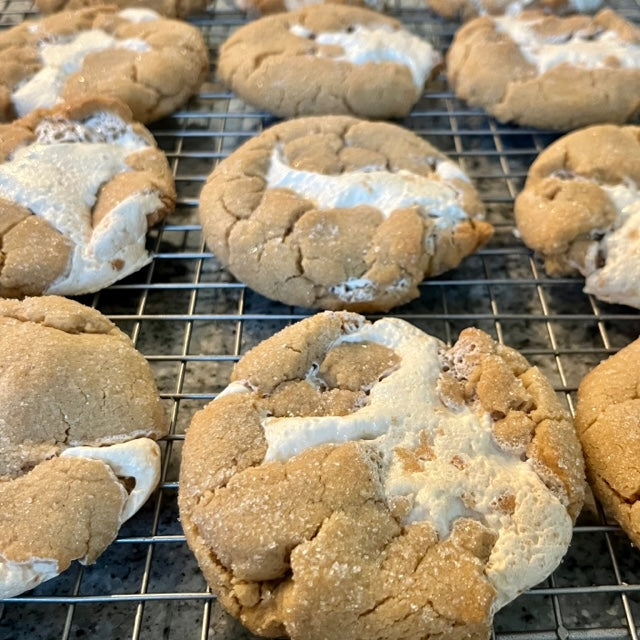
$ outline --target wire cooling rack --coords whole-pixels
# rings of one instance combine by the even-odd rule
[[[151,364],[171,420],[171,434],[163,444],[162,485],[143,510],[123,527],[116,541],[91,568],[75,564],[61,576],[20,597],[0,602],[0,639],[21,640],[45,638],[246,640],[254,637],[223,612],[205,584],[182,534],[176,502],[178,471],[184,433],[193,414],[226,385],[231,368],[244,351],[310,311],[270,302],[233,280],[204,245],[196,213],[199,190],[215,164],[244,141],[272,123],[272,118],[242,103],[215,81],[216,47],[246,18],[221,0],[205,14],[192,22],[200,27],[211,49],[211,80],[187,107],[151,128],[172,167],[178,189],[178,210],[164,225],[150,233],[150,248],[156,253],[152,264],[126,281],[80,300],[101,310],[127,332]],[[529,164],[556,135],[535,130],[505,126],[468,107],[449,93],[445,79],[425,93],[404,124],[460,162],[480,189],[497,233],[489,245],[453,271],[421,285],[421,298],[392,312],[450,343],[465,326],[477,325],[503,342],[517,348],[544,371],[569,409],[573,411],[575,390],[582,376],[600,361],[640,335],[640,316],[634,309],[601,303],[583,293],[580,279],[546,277],[540,262],[513,236],[512,199],[522,187]],[[606,522],[592,500],[579,519],[572,545],[562,565],[547,581],[518,598],[495,617],[494,636],[501,639],[563,640],[636,638],[640,611],[640,551],[633,549],[618,527]],[[445,51],[457,26],[435,18],[419,5],[409,6],[404,0],[390,6],[388,11]],[[17,23],[34,13],[30,0],[0,0],[0,29]],[[640,23],[639,0],[621,0],[610,4],[631,20]]]

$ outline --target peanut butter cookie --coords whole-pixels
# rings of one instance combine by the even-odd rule
[[[50,108],[61,102],[87,97],[105,96],[119,99],[130,107],[135,119],[144,123],[155,120],[171,113],[197,91],[208,73],[208,51],[200,31],[185,22],[160,18],[155,12],[144,9],[127,9],[119,11],[114,6],[100,6],[59,13],[39,20],[30,20],[0,33],[0,121],[26,115],[38,108]]]
[[[149,366],[123,333],[99,312],[64,298],[52,296],[19,300],[0,299],[0,455],[0,598],[14,596],[64,571],[74,559],[91,564],[115,537],[119,526],[141,507],[157,484],[160,472],[160,451],[153,439],[166,435],[168,425]]]
[[[588,480],[596,496],[601,502],[607,512],[615,518],[636,546],[640,546],[640,474],[637,461],[640,454],[640,400],[637,395],[640,382],[640,339],[636,341],[601,363],[584,378],[579,386],[576,416],[576,427],[584,452]]]
[[[366,122],[343,116],[327,116],[289,121],[272,128],[246,143],[216,167],[201,192],[200,215],[208,245],[236,277],[264,295],[294,305],[334,309],[385,310],[415,298],[422,278],[451,269],[491,237],[493,228],[483,220],[483,207],[475,190],[461,169],[428,143],[408,131],[391,124]]]
[[[95,99],[38,111],[10,124],[0,125],[0,296],[15,297],[48,293],[72,295],[96,291],[136,271],[152,260],[145,248],[146,230],[173,210],[175,199],[173,180],[165,155],[157,148],[152,135],[142,126],[132,121],[129,109],[118,101]]]
[[[638,243],[640,226],[640,127],[630,126],[598,125],[574,132],[561,138],[541,153],[532,165],[524,189],[515,202],[516,222],[524,243],[544,255],[546,271],[553,275],[564,275],[578,272],[586,277],[585,291],[605,301],[640,307],[640,250]]]
[[[239,28],[221,47],[218,68],[219,76],[243,99],[276,115],[286,117],[318,114],[345,114],[384,119],[406,115],[421,95],[425,83],[440,67],[441,57],[428,43],[406,31],[398,21],[367,9],[333,4],[322,4],[259,19]]]
[[[180,481],[179,505],[186,536],[211,587],[224,606],[256,634],[302,640],[333,638],[488,638],[493,613],[554,570],[570,543],[573,522],[584,499],[583,459],[573,425],[545,378],[514,350],[496,343],[478,329],[466,329],[452,348],[403,321],[387,317],[372,324],[354,313],[324,312],[287,328],[253,349],[237,363],[230,386],[195,416],[185,440]]]
[[[516,16],[486,16],[468,22],[457,32],[447,57],[448,79],[456,94],[473,106],[480,106],[501,121],[554,129],[565,130],[598,123],[625,123],[640,110],[640,29],[610,9],[605,9],[593,17],[584,16],[558,17],[536,12],[524,12]]]

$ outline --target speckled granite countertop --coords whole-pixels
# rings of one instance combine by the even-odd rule
[[[0,639],[24,640],[86,638],[99,640],[134,639],[186,639],[237,640],[253,637],[222,611],[210,594],[183,537],[176,505],[178,471],[183,435],[192,415],[226,385],[230,371],[239,354],[308,311],[272,303],[234,282],[204,247],[195,209],[202,182],[217,160],[273,121],[232,97],[218,84],[212,80],[185,109],[151,127],[175,172],[179,199],[177,211],[164,226],[150,234],[150,246],[156,255],[153,264],[122,283],[80,301],[97,306],[127,332],[150,362],[172,421],[172,434],[164,444],[162,486],[139,514],[124,526],[117,540],[91,568],[75,564],[59,577],[18,598],[0,604]],[[393,312],[448,342],[465,326],[476,325],[521,351],[547,374],[569,409],[581,377],[596,363],[640,335],[640,316],[633,309],[602,304],[583,295],[579,279],[548,279],[538,262],[513,234],[512,200],[522,185],[530,162],[555,136],[534,130],[503,126],[452,97],[443,82],[425,94],[404,123],[461,162],[479,187],[497,233],[486,249],[466,260],[460,268],[422,285],[420,299]],[[495,617],[495,633],[498,638],[575,639],[634,638],[640,615],[640,554],[615,527],[605,524],[592,501],[580,517],[570,551],[557,571],[544,584],[517,599]],[[456,26],[433,18],[418,4],[400,2],[389,7],[411,29],[445,50]],[[218,44],[245,18],[222,2],[194,21],[203,29],[214,55]],[[31,1],[0,0],[0,27],[17,23],[32,12]],[[634,0],[609,3],[640,23],[640,5]]]

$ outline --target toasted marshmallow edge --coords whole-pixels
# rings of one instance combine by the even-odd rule
[[[92,447],[84,446],[74,447],[64,450],[59,456],[82,458],[101,461],[113,472],[115,482],[118,477],[135,479],[135,486],[125,499],[119,518],[119,526],[136,513],[149,497],[158,484],[160,477],[160,448],[156,442],[146,437],[105,447]],[[33,558],[25,562],[17,562],[9,561],[0,554],[0,598],[10,598],[31,589],[61,573],[56,560],[43,558]],[[80,562],[87,561],[81,558]]]
[[[429,521],[443,540],[447,538],[456,519],[463,517],[479,520],[498,535],[486,568],[486,577],[498,592],[491,609],[494,613],[526,590],[542,581],[557,567],[568,548],[573,532],[572,521],[564,505],[544,484],[531,464],[499,448],[493,437],[489,415],[476,415],[467,406],[453,412],[439,400],[437,386],[441,371],[439,357],[442,343],[408,323],[394,318],[385,318],[372,324],[349,326],[335,344],[373,342],[394,350],[401,359],[401,366],[371,388],[368,405],[346,416],[264,418],[262,424],[267,444],[266,462],[285,461],[314,446],[363,440],[379,452],[383,461],[382,481],[387,499],[408,496],[413,506],[404,524]],[[424,463],[424,471],[410,473],[405,470],[395,448],[415,449],[419,445],[421,431],[427,431],[436,459]],[[514,495],[516,504],[513,515],[501,511],[494,505],[506,494]],[[232,384],[222,395],[246,392],[246,386],[241,381]],[[464,471],[450,463],[454,456],[464,461]],[[465,496],[473,495],[476,502],[471,508],[466,505]]]

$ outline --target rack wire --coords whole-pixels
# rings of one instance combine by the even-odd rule
[[[205,584],[182,533],[177,508],[178,471],[184,434],[193,414],[225,387],[233,364],[248,348],[311,311],[271,302],[233,280],[204,245],[196,211],[200,187],[214,166],[244,141],[275,121],[237,99],[214,79],[217,46],[247,18],[224,0],[216,0],[207,13],[193,20],[209,43],[212,63],[210,81],[185,108],[151,128],[161,148],[166,152],[176,181],[179,202],[175,214],[150,234],[150,247],[155,255],[151,265],[132,277],[97,294],[79,299],[101,310],[128,333],[152,366],[171,421],[171,433],[163,444],[162,485],[140,513],[123,526],[117,539],[92,567],[74,566],[57,578],[24,595],[0,603],[0,639],[20,640],[46,638],[247,640],[254,637],[224,612]],[[443,78],[426,92],[403,124],[445,151],[466,169],[480,190],[497,233],[489,245],[453,271],[421,284],[421,298],[392,312],[451,344],[463,327],[475,325],[522,352],[547,375],[567,407],[573,412],[576,387],[587,370],[640,335],[640,314],[629,308],[604,304],[583,293],[580,279],[547,277],[539,260],[515,238],[512,212],[514,196],[521,190],[530,163],[557,135],[545,131],[502,125],[455,98]],[[637,638],[640,615],[640,554],[591,499],[577,523],[573,542],[563,563],[549,579],[496,614],[493,636],[501,640],[571,640]],[[396,0],[387,10],[444,52],[457,26],[430,15],[417,0]],[[30,0],[0,0],[0,28],[7,28],[36,13]],[[640,24],[640,0],[621,0],[609,3],[629,19]]]

